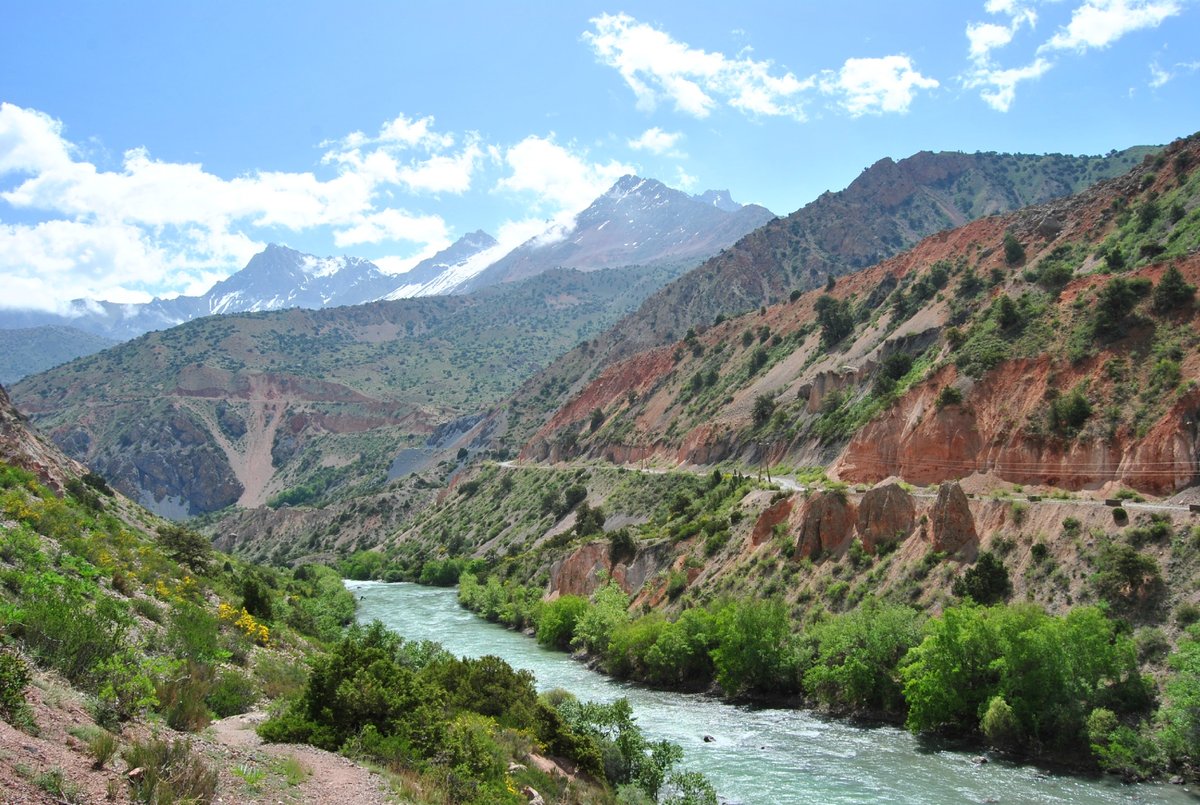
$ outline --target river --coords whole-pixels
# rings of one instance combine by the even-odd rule
[[[359,601],[358,620],[365,623],[377,619],[406,638],[436,640],[458,656],[498,655],[513,666],[534,673],[539,691],[561,686],[582,699],[608,702],[626,696],[647,737],[677,742],[685,752],[684,766],[707,774],[724,802],[752,805],[791,805],[801,803],[1029,803],[1200,803],[1200,798],[1175,785],[1125,785],[1109,779],[1084,778],[996,760],[977,766],[972,754],[927,743],[896,727],[868,727],[822,718],[807,711],[736,706],[704,696],[649,690],[611,679],[560,653],[544,649],[533,639],[482,620],[457,605],[455,590],[400,583],[346,582]]]

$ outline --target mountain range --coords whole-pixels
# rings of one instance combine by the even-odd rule
[[[732,201],[727,191],[711,191],[695,198],[654,180],[625,176],[567,225],[555,225],[514,249],[506,250],[482,229],[463,236],[447,248],[400,274],[388,274],[368,260],[355,257],[315,257],[275,243],[250,259],[246,266],[199,296],[180,296],[137,305],[91,300],[74,300],[65,314],[21,308],[0,310],[0,329],[67,326],[118,342],[205,316],[292,308],[321,309],[391,299],[465,293],[561,267],[589,270],[635,265],[648,266],[698,261],[713,254],[775,216],[756,204],[744,207]]]

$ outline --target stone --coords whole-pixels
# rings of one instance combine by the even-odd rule
[[[932,546],[934,551],[953,553],[972,543],[978,543],[978,535],[967,497],[957,482],[947,481],[940,485],[937,497],[929,514]]]
[[[875,554],[879,546],[903,540],[913,529],[915,522],[915,504],[913,498],[897,483],[889,483],[869,490],[864,494],[859,505],[856,529],[858,537],[867,553]]]
[[[822,553],[833,553],[843,549],[848,543],[857,518],[854,504],[843,494],[835,492],[822,492],[813,495],[804,503],[799,516],[800,522],[796,545],[796,554],[802,558],[812,558]]]
[[[530,786],[524,786],[521,791],[522,795],[526,797],[530,805],[546,805],[542,795]]]

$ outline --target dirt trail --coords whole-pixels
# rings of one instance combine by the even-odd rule
[[[383,778],[341,756],[305,745],[281,744],[264,744],[253,729],[266,717],[264,713],[249,713],[213,722],[208,733],[217,744],[225,748],[231,762],[221,770],[222,782],[227,775],[233,778],[230,787],[221,786],[227,791],[242,787],[235,798],[221,798],[228,802],[276,802],[285,801],[315,805],[383,805],[391,800],[386,796]],[[292,779],[301,779],[294,785],[285,780],[272,780],[273,775],[267,775],[255,785],[247,786],[246,779],[253,779],[256,769],[279,770],[282,762],[292,760],[307,772]],[[238,770],[251,769],[249,776]]]

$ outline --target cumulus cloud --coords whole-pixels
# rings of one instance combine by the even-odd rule
[[[790,72],[777,70],[772,62],[756,60],[743,56],[730,58],[721,53],[702,50],[677,41],[668,34],[625,14],[604,14],[591,20],[594,29],[584,33],[583,37],[601,62],[617,70],[635,95],[639,108],[652,111],[662,98],[671,101],[677,110],[698,118],[706,118],[721,101],[746,113],[768,116],[784,116],[803,121],[804,117],[800,94],[814,85],[813,78],[799,79]]]
[[[682,132],[666,132],[656,126],[647,130],[643,134],[636,138],[628,140],[629,147],[635,150],[647,151],[657,155],[671,154],[679,156],[676,146],[683,137]]]
[[[865,114],[906,113],[919,89],[935,89],[939,84],[937,80],[924,76],[914,68],[910,59],[903,55],[892,55],[880,58],[854,58],[846,60],[840,71],[824,73],[820,81],[821,92],[839,97],[839,104],[853,117]]]
[[[652,111],[663,100],[672,102],[676,110],[703,119],[722,104],[752,116],[789,118],[803,122],[806,118],[805,106],[816,92],[835,97],[838,106],[853,116],[906,112],[918,90],[936,88],[939,82],[918,72],[909,57],[899,53],[878,58],[848,58],[840,68],[801,78],[767,60],[751,59],[748,48],[731,57],[719,52],[709,52],[676,40],[667,33],[624,14],[605,14],[592,19],[593,29],[582,34],[602,64],[615,68],[633,92],[639,108]],[[659,129],[652,129],[630,145],[640,141]]]
[[[1043,45],[1043,50],[1072,50],[1083,52],[1090,48],[1105,48],[1125,35],[1141,29],[1156,27],[1169,17],[1179,14],[1183,6],[1176,0],[1087,0],[1073,11],[1070,22]]]
[[[328,144],[323,162],[335,168],[332,178],[320,178],[311,172],[257,171],[227,179],[209,172],[200,164],[156,160],[145,147],[126,150],[118,169],[103,170],[80,156],[81,151],[65,137],[62,123],[41,112],[3,102],[0,113],[0,201],[45,221],[34,224],[9,224],[0,229],[0,269],[9,288],[25,290],[7,295],[6,305],[47,307],[77,296],[127,301],[195,289],[197,283],[238,270],[264,244],[251,233],[261,227],[299,232],[327,228],[337,245],[393,242],[410,244],[423,253],[448,245],[448,227],[438,215],[416,214],[384,205],[383,191],[390,186],[411,193],[463,193],[486,154],[477,135],[468,134],[456,149],[456,136],[435,131],[433,118],[410,119],[402,115],[385,123],[374,137],[357,132]]]
[[[623,175],[636,173],[632,166],[612,160],[602,163],[588,161],[586,157],[556,142],[553,135],[543,138],[532,134],[503,153],[503,161],[510,172],[498,182],[497,189],[531,195],[537,208],[555,213],[580,211]]]
[[[993,109],[1003,112],[1010,108],[1015,99],[1017,86],[1022,82],[1037,79],[1055,66],[1054,54],[1070,50],[1081,54],[1091,49],[1104,49],[1133,31],[1156,27],[1168,18],[1182,12],[1181,0],[1084,0],[1072,10],[1069,21],[1038,46],[1033,57],[1021,66],[1004,66],[997,61],[994,53],[1009,46],[1023,27],[1033,30],[1038,22],[1035,3],[1051,4],[1058,0],[988,0],[984,7],[986,13],[1008,17],[1007,23],[973,22],[968,24],[966,31],[971,68],[960,78],[966,88],[979,89],[981,98]],[[1152,66],[1152,86],[1159,86],[1169,79],[1169,74]]]

